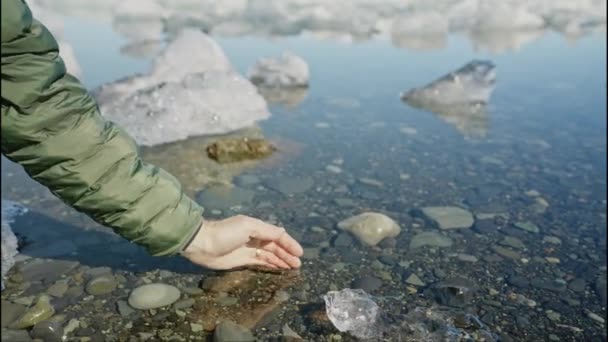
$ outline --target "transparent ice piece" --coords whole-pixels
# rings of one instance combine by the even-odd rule
[[[379,324],[381,311],[378,306],[365,291],[358,289],[344,289],[340,291],[330,291],[324,297],[327,314],[330,320],[337,329],[342,332],[348,332],[357,337],[362,338],[368,338],[377,337],[380,333],[380,328]]]

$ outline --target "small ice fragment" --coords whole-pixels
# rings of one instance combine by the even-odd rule
[[[365,291],[358,289],[344,289],[340,291],[330,291],[324,297],[328,317],[335,327],[342,332],[348,332],[357,337],[362,338],[370,338],[378,336],[380,333],[379,319],[380,315],[380,310],[378,306]]]

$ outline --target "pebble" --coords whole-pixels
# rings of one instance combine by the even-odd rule
[[[523,277],[519,276],[512,276],[507,279],[507,283],[514,286],[521,288],[529,288],[530,284],[529,280]]]
[[[192,307],[195,303],[195,299],[191,298],[187,298],[187,299],[180,300],[174,303],[173,305],[174,309],[186,309]]]
[[[67,273],[78,266],[80,264],[74,261],[60,260],[55,260],[47,261],[36,259],[24,265],[19,268],[24,281],[33,281],[44,280],[48,283],[54,282],[62,276],[60,275]]]
[[[550,320],[553,321],[559,321],[561,320],[561,316],[559,313],[552,310],[546,310],[545,313]]]
[[[32,338],[31,338],[26,330],[2,330],[1,336],[2,340],[2,341],[11,342],[25,342],[32,341]]]
[[[93,295],[102,295],[110,293],[115,290],[118,284],[116,280],[113,276],[109,274],[105,274],[95,278],[90,281],[86,286],[85,290],[88,294]]]
[[[505,236],[499,243],[499,244],[517,249],[522,250],[526,248],[525,244],[519,239],[515,237],[509,236]]]
[[[187,294],[193,296],[199,295],[203,293],[203,290],[197,287],[185,287],[181,289],[183,290],[182,291]]]
[[[338,247],[346,247],[351,246],[354,242],[354,240],[350,233],[344,232],[340,232],[333,241],[333,246]]]
[[[130,307],[126,301],[122,300],[118,300],[116,303],[117,310],[119,314],[123,317],[127,317],[131,315],[134,311],[134,309]]]
[[[372,292],[382,287],[382,280],[372,276],[364,276],[353,281],[352,286],[355,289],[362,289],[367,292]]]
[[[248,175],[244,174],[246,175],[241,175],[236,177],[235,180],[235,184],[236,184],[243,187],[248,187],[259,184],[260,182],[260,178],[254,175]]]
[[[4,328],[8,326],[12,323],[25,312],[26,306],[17,303],[13,303],[9,301],[3,299],[1,303],[1,327]]]
[[[558,238],[553,236],[544,236],[543,238],[543,242],[554,244],[558,245],[562,243],[561,239]]]
[[[195,323],[190,323],[191,330],[193,333],[197,333],[203,331],[203,325]]]
[[[55,310],[50,302],[50,297],[46,295],[41,295],[34,306],[26,311],[22,316],[13,323],[11,325],[12,328],[21,329],[27,328],[32,326],[53,316]]]
[[[222,321],[216,326],[213,338],[213,342],[233,342],[237,341],[242,342],[251,342],[255,341],[255,337],[253,335],[250,330],[235,323],[230,321]]]
[[[468,211],[459,207],[448,206],[444,207],[425,207],[420,210],[423,217],[430,221],[442,230],[468,228],[472,227],[474,223],[473,215]]]
[[[511,249],[502,247],[500,246],[493,246],[492,248],[496,254],[500,255],[501,256],[515,260],[517,260],[521,259],[521,255],[517,252]]]
[[[307,191],[314,185],[314,180],[310,177],[300,177],[278,176],[279,177],[274,177],[266,182],[266,185],[270,188],[283,194],[287,196],[295,194],[303,193]]]
[[[356,206],[356,202],[353,200],[349,198],[335,198],[333,201],[335,204],[341,207],[352,207]]]
[[[46,342],[55,342],[62,341],[63,339],[64,332],[63,328],[59,322],[49,321],[51,320],[48,320],[37,323],[30,332],[30,337],[40,339]]]
[[[461,253],[457,255],[458,260],[466,262],[473,262],[473,263],[478,261],[478,259],[476,256],[467,254],[465,254]]]
[[[362,178],[358,178],[358,181],[363,184],[378,187],[383,187],[384,184],[381,182],[377,180],[370,178],[360,177]]]
[[[239,205],[243,205],[251,203],[255,196],[255,191],[236,186],[218,185],[212,185],[199,192],[196,196],[197,202],[206,208],[213,209],[224,210]]]
[[[540,232],[540,231],[539,227],[535,224],[531,222],[527,221],[523,222],[516,222],[514,225],[515,227],[535,234]]]
[[[598,315],[590,311],[587,311],[587,316],[591,319],[600,323],[603,324],[605,323],[605,319]]]
[[[425,283],[415,274],[413,273],[404,281],[408,284],[416,286],[425,286]]]
[[[411,241],[409,245],[410,249],[415,249],[420,248],[425,246],[438,247],[450,247],[453,243],[452,239],[440,233],[436,232],[423,232],[414,236]]]
[[[387,237],[395,237],[399,235],[401,229],[397,223],[389,217],[381,213],[369,212],[365,212],[363,213],[349,218],[342,221],[337,224],[338,228],[350,232],[362,242],[370,246],[374,246]]]
[[[105,266],[99,266],[101,267],[97,267],[91,268],[85,271],[86,275],[95,278],[93,277],[98,277],[104,275],[111,274],[113,270],[109,267]]]
[[[285,324],[282,329],[282,336],[283,340],[292,341],[303,341],[303,338],[297,334],[294,330],[290,328],[288,324]]]
[[[65,294],[68,289],[68,282],[65,280],[62,280],[58,281],[50,287],[48,288],[46,292],[51,296],[60,298],[61,297]]]
[[[327,171],[331,173],[338,174],[342,172],[342,169],[339,167],[335,165],[327,165],[326,168]]]
[[[66,325],[63,330],[64,330],[64,334],[67,335],[74,331],[77,327],[78,328],[80,323],[79,320],[72,318]]]
[[[173,286],[161,283],[153,283],[140,286],[132,291],[128,299],[128,304],[135,309],[144,310],[158,308],[173,304],[175,302],[180,298],[180,290]]]
[[[555,257],[545,257],[545,259],[548,263],[553,264],[558,264],[560,263],[560,259]]]
[[[566,289],[566,285],[561,283],[557,281],[544,279],[543,279],[536,278],[532,279],[530,283],[533,287],[547,290],[559,293],[565,291]]]
[[[404,127],[400,127],[399,131],[404,134],[409,135],[413,135],[417,134],[417,130],[416,129],[411,127],[403,126]]]

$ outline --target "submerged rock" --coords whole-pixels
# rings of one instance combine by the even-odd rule
[[[259,159],[267,157],[275,151],[276,147],[264,139],[251,138],[242,138],[240,139],[222,139],[210,145],[206,148],[209,157],[220,163],[227,163],[236,162],[244,160]]]
[[[22,329],[30,327],[53,316],[55,312],[54,308],[50,302],[50,297],[46,295],[41,295],[38,299],[35,305],[29,309],[19,318],[11,324],[11,328]]]
[[[197,193],[196,198],[197,202],[206,208],[224,210],[237,205],[249,204],[255,196],[255,191],[235,186],[219,185],[213,185]]]
[[[265,183],[268,187],[281,193],[287,196],[307,192],[314,184],[314,180],[310,177],[307,176],[301,177],[279,176],[268,180]]]
[[[64,330],[60,322],[50,320],[46,320],[38,323],[35,325],[30,333],[31,337],[47,342],[58,342],[63,341]]]
[[[440,304],[455,307],[462,307],[467,305],[472,301],[477,290],[477,286],[473,281],[466,278],[458,277],[446,279],[436,284],[426,291]]]
[[[300,57],[290,52],[285,52],[280,57],[272,58],[263,58],[257,61],[255,65],[251,67],[248,73],[248,78],[259,87],[274,88],[308,87],[309,81],[309,68],[307,63]]]
[[[450,247],[453,243],[451,238],[448,237],[437,232],[423,232],[414,236],[410,242],[409,249],[415,249],[420,248],[425,246],[438,247]]]
[[[118,284],[114,276],[110,275],[102,275],[93,279],[87,284],[85,289],[88,294],[95,295],[102,295],[110,293],[115,290]]]
[[[366,212],[341,221],[337,224],[338,228],[351,232],[356,237],[362,242],[370,246],[374,246],[384,239],[391,237],[397,237],[402,229],[399,226],[394,220],[383,214],[372,212]]]
[[[268,271],[264,272],[249,270],[221,272],[219,276],[205,278],[202,285],[204,293],[198,297],[192,309],[192,321],[200,321],[205,331],[213,331],[219,322],[228,320],[251,330],[267,318],[271,317],[289,297],[282,289],[293,285],[298,279],[298,272],[274,272]]]
[[[180,291],[175,287],[170,285],[159,283],[154,283],[141,286],[132,291],[128,299],[128,304],[135,309],[144,310],[158,308],[170,305],[177,301],[180,296]]]
[[[535,234],[540,232],[540,231],[539,227],[535,224],[531,222],[527,221],[523,222],[516,222],[514,225],[515,227]]]
[[[421,216],[443,230],[465,228],[470,228],[474,223],[473,215],[467,210],[457,207],[451,207],[425,207],[419,210],[412,211],[414,216]]]
[[[250,330],[235,323],[231,321],[221,321],[217,326],[214,333],[213,338],[213,342],[235,342],[233,341],[244,342],[254,341],[256,340]]]

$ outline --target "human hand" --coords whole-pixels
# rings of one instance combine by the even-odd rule
[[[212,269],[225,270],[245,266],[262,266],[275,269],[289,269],[298,268],[302,265],[299,257],[303,255],[303,250],[299,243],[290,236],[283,228],[275,226],[254,218],[242,215],[237,215],[223,220],[215,221],[205,221],[192,241],[181,254],[192,262]]]

